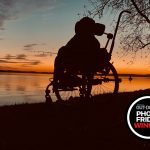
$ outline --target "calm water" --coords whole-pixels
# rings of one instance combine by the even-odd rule
[[[49,82],[49,78],[52,78],[52,75],[36,74],[26,74],[6,73],[1,73],[0,76],[0,105],[9,105],[23,103],[44,102],[45,100],[45,96],[44,98],[45,92],[45,88]],[[145,89],[150,88],[150,84],[149,86],[150,81],[150,77],[134,77],[132,81],[129,81],[128,77],[121,77],[122,79],[122,81],[120,85],[120,92],[129,91],[133,91],[141,89]],[[53,100],[55,101],[56,99],[53,94]]]

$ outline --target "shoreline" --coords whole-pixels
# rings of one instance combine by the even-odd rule
[[[109,99],[110,97],[114,98],[112,97],[116,98],[115,97],[119,98],[117,97],[128,96],[126,97],[131,96],[132,96],[136,95],[134,96],[138,95],[136,96],[140,95],[149,94],[150,96],[150,88],[146,89],[144,89],[132,91],[124,92],[120,92],[114,95],[112,93],[108,93],[100,95],[94,96],[89,100],[92,101],[96,101],[100,99]],[[36,105],[40,105],[47,104],[46,99],[43,101],[45,102],[41,101],[43,102],[29,103],[20,103],[12,104],[0,105],[0,109],[4,107],[14,107],[12,106],[16,107],[28,105],[32,106]],[[80,100],[82,102],[83,100],[79,98],[75,98],[72,100],[67,100],[62,102],[63,104],[67,103],[71,103],[73,102],[77,103],[79,102],[80,104]],[[54,102],[49,102],[52,104],[57,104],[57,103],[56,99]],[[86,101],[85,99],[84,101]]]
[[[134,95],[140,95],[149,94],[150,96],[150,88],[146,89],[144,89],[132,91],[124,92],[120,92],[114,95],[116,96],[113,97],[119,97],[123,95],[128,95],[128,94],[133,96]],[[29,105],[33,106],[31,105],[35,106],[33,105],[40,105],[47,104],[46,99],[43,99],[45,100],[40,102],[37,102],[33,103],[35,102],[27,103],[22,103],[8,104],[0,105],[0,108],[5,107],[13,107],[14,105],[14,107],[18,106],[16,107],[22,106]],[[107,93],[105,94],[94,96],[89,100],[92,101],[105,98],[107,99],[114,96],[113,95],[112,93]],[[82,102],[83,100],[78,97],[79,98],[74,98],[74,99],[70,101],[70,100],[63,101],[62,103],[65,103],[63,104],[67,103],[72,102],[70,103],[74,102],[78,102],[77,103],[81,101]],[[49,102],[52,104],[57,104],[57,103],[56,99],[54,102]]]
[[[143,90],[132,92],[121,93],[113,95],[111,94],[107,94],[96,96],[91,99],[86,100],[82,99],[77,99],[65,101],[62,103],[55,102],[53,103],[48,103],[26,104],[7,106],[0,107],[0,117],[1,121],[0,126],[1,131],[0,138],[0,150],[23,150],[36,149],[36,150],[65,148],[73,150],[76,149],[111,149],[113,146],[113,149],[148,149],[150,146],[149,140],[142,140],[131,133],[131,132],[128,128],[126,121],[126,115],[129,104],[137,98],[146,95],[150,95],[150,89],[145,89],[147,90]]]
[[[11,74],[44,74],[48,75],[49,74],[53,75],[55,73],[51,72],[43,72],[29,71],[21,71],[7,70],[0,70],[0,73],[4,73],[8,74],[6,73]],[[119,74],[118,72],[118,76],[125,77],[130,77],[128,76],[137,77],[150,77],[150,74],[138,74],[130,73],[126,74],[128,73],[122,74],[123,73]]]

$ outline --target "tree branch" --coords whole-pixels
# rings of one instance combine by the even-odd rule
[[[147,44],[143,43],[138,37],[139,42],[143,45],[142,46],[140,49],[142,49],[149,45],[150,45],[150,43],[145,43]]]
[[[149,45],[150,45],[150,43],[146,43],[148,44],[144,44],[141,48],[142,49]]]
[[[138,13],[144,18],[145,18],[145,19],[150,25],[150,19],[144,14],[142,12],[138,7],[134,0],[131,0],[132,3],[135,7]]]

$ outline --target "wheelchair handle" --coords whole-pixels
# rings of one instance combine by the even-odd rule
[[[114,37],[113,37],[110,49],[109,54],[112,55],[113,47],[114,49],[115,40],[118,29],[121,17],[123,13],[127,13],[131,14],[132,13],[128,10],[123,10],[125,11],[121,11],[119,15],[116,27],[114,33]]]
[[[109,43],[110,39],[112,39],[112,42],[110,48],[110,49],[109,53],[111,57],[113,49],[114,48],[115,40],[119,25],[121,17],[123,13],[127,13],[131,14],[132,13],[128,10],[123,10],[125,11],[121,11],[119,15],[118,19],[114,33],[114,35],[111,33],[105,33],[103,34],[107,35],[108,40],[107,41],[105,47],[106,50]]]

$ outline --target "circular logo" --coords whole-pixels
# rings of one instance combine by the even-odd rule
[[[127,113],[127,122],[129,127],[134,134],[139,137],[145,139],[150,139],[150,96],[145,96],[141,97],[134,101],[130,106]]]

